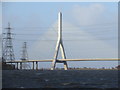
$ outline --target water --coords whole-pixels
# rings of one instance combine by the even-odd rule
[[[118,71],[116,70],[67,70],[69,71],[60,70],[48,71],[50,70],[43,71],[37,70],[39,71],[29,70],[3,70],[2,85],[3,88],[118,88]]]

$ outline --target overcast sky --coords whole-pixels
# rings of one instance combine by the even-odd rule
[[[74,2],[76,3],[70,2],[56,2],[58,3],[52,2],[3,2],[2,11],[3,9],[2,15],[3,13],[3,28],[7,27],[8,23],[9,22],[10,22],[13,29],[12,31],[15,35],[13,36],[14,38],[13,42],[15,55],[16,59],[19,60],[21,56],[21,53],[23,42],[27,42],[29,59],[52,59],[54,55],[57,38],[57,26],[58,12],[61,11],[63,15],[63,42],[67,58],[70,59],[70,58],[75,59],[80,58],[117,58],[118,56],[118,28],[117,30],[118,24],[117,25],[118,19],[118,3],[116,2],[101,2],[103,3],[97,2]],[[103,67],[113,67],[117,66],[118,63],[114,61],[114,62],[109,61],[97,62],[99,61],[93,62],[94,61],[90,62],[68,62],[69,67],[98,67],[96,68]],[[51,63],[40,63],[39,66],[42,67],[51,67]],[[61,64],[57,66],[59,67],[64,66]],[[5,28],[2,32],[6,32]],[[58,57],[61,58],[61,56]]]

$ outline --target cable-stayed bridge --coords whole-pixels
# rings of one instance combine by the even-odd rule
[[[54,58],[53,59],[44,59],[44,60],[14,60],[10,58],[9,59],[11,59],[11,61],[8,60],[6,60],[6,58],[4,58],[4,57],[7,57],[5,56],[7,54],[7,56],[10,56],[11,52],[8,53],[8,51],[11,51],[12,49],[11,49],[12,44],[10,43],[10,47],[9,50],[7,51],[7,48],[4,57],[3,57],[5,60],[6,63],[14,63],[17,64],[16,68],[17,67],[17,70],[19,66],[20,66],[20,69],[22,69],[22,63],[32,62],[33,63],[33,69],[35,69],[35,66],[36,66],[36,69],[38,69],[38,62],[52,62],[52,67],[51,67],[51,70],[54,70],[56,66],[56,63],[63,63],[64,64],[64,68],[65,70],[68,70],[68,65],[67,65],[67,61],[119,61],[120,59],[117,59],[117,58],[92,58],[91,60],[89,57],[88,59],[68,59],[66,58],[65,48],[64,48],[63,41],[62,41],[62,13],[60,12],[58,13],[58,40],[57,40],[56,48],[55,48],[55,54],[54,54]],[[58,52],[59,52],[59,49],[61,51],[62,59],[58,59]],[[8,37],[8,41],[7,42],[9,42],[9,41],[12,42],[12,41],[9,40],[9,38],[11,39],[11,36],[9,35],[10,32],[8,33],[9,37]],[[9,45],[5,46],[8,47]],[[15,57],[12,55],[12,57]],[[9,27],[8,29],[10,29]],[[36,63],[36,65],[34,65]],[[25,56],[25,55],[22,55]],[[9,55],[8,54],[9,54]],[[24,57],[25,58],[25,57]],[[20,64],[20,65],[19,65]]]
[[[55,60],[53,59],[47,59],[43,60],[27,60],[21,61],[23,60],[9,61],[5,63],[14,63],[18,65],[16,67],[18,70],[19,66],[20,66],[20,69],[22,69],[22,63],[26,63],[30,62],[33,63],[32,66],[33,64],[32,68],[35,69],[35,65],[34,65],[36,62],[36,70],[38,70],[38,62],[52,62]],[[56,61],[60,62],[71,61],[120,61],[120,59],[112,58],[98,58],[94,59],[59,59]],[[17,64],[21,64],[19,65]]]

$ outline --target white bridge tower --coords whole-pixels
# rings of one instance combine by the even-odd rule
[[[63,63],[64,65],[64,70],[68,70],[68,66],[66,61],[60,61],[56,58],[58,58],[59,47],[60,48],[63,60],[64,59],[66,59],[65,50],[63,45],[62,36],[62,14],[60,11],[58,14],[58,38],[55,51],[54,59],[52,63],[52,67],[51,70],[54,70],[56,65],[56,63]]]

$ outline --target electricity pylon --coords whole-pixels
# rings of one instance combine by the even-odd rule
[[[2,62],[10,61],[14,61],[15,60],[14,49],[13,51],[12,37],[11,29],[12,29],[10,25],[10,23],[8,23],[8,28],[4,28],[7,29],[7,32],[5,33],[6,37],[4,38],[3,39],[4,42],[1,42],[5,44],[2,44]]]
[[[21,60],[28,60],[28,56],[27,49],[27,43],[25,42],[24,41],[23,45],[22,49],[23,47],[22,51],[22,55]]]
[[[21,60],[23,61],[28,60],[27,45],[27,42],[24,42],[23,44],[22,51],[22,55]],[[30,66],[28,63],[24,63],[22,66],[23,69],[27,69],[31,67]]]

